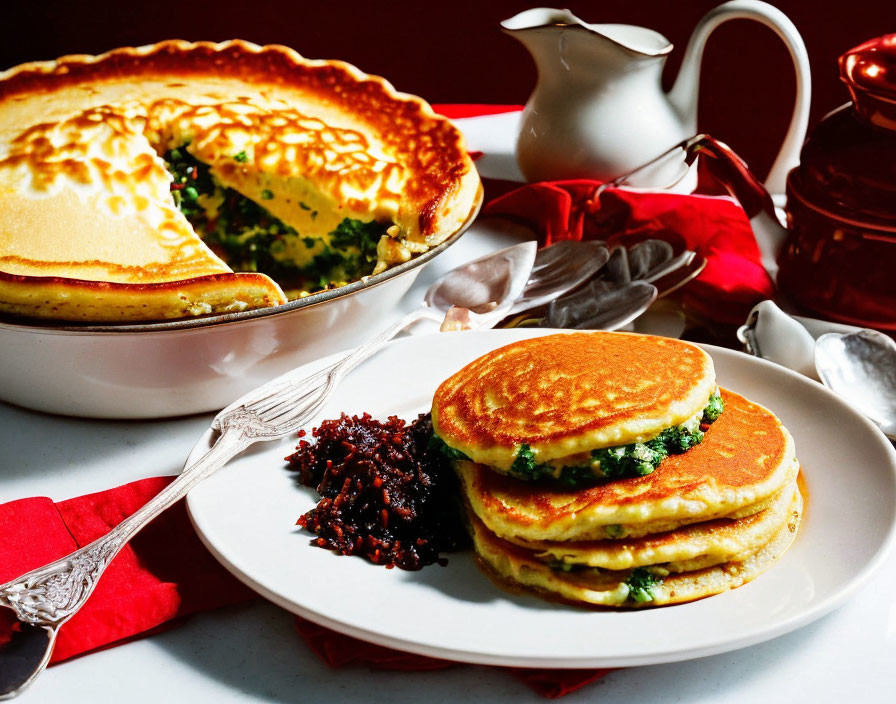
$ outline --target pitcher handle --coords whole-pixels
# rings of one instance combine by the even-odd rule
[[[721,24],[732,19],[752,19],[772,29],[784,43],[790,52],[796,75],[796,92],[794,108],[789,126],[782,145],[765,181],[766,187],[771,194],[784,194],[787,173],[798,164],[800,151],[807,129],[811,94],[810,69],[805,45],[797,29],[784,13],[767,3],[756,0],[732,0],[716,7],[703,17],[691,35],[678,76],[669,94],[669,99],[683,117],[690,133],[696,132],[696,99],[701,61],[706,42],[711,32]]]

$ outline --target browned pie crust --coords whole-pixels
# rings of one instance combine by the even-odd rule
[[[98,56],[72,55],[48,62],[28,63],[0,73],[0,165],[3,159],[3,145],[18,137],[10,128],[19,109],[34,100],[51,107],[59,95],[76,98],[73,114],[91,107],[89,95],[106,92],[128,99],[128,91],[117,87],[153,85],[151,98],[165,97],[158,89],[163,83],[182,98],[194,82],[201,82],[206,93],[220,89],[223,98],[238,98],[252,90],[284,100],[292,94],[345,122],[378,140],[377,149],[393,158],[405,170],[391,233],[404,258],[433,247],[459,230],[475,210],[480,183],[459,131],[421,99],[396,92],[385,79],[367,75],[344,62],[307,60],[285,46],[257,46],[241,40],[218,43],[171,40],[140,48],[121,48]],[[111,274],[84,275],[83,263],[103,259],[86,251],[69,273],[65,265],[75,257],[31,259],[20,254],[0,217],[0,313],[58,320],[102,322],[155,320],[270,306],[286,301],[279,287],[262,274],[232,272],[210,252],[199,252],[182,271],[166,271],[165,261],[151,262],[144,277],[127,278],[120,263],[108,259]],[[0,209],[17,197],[0,183]],[[63,225],[57,233],[48,233],[43,225],[39,236],[69,237]],[[32,124],[14,124],[24,133]],[[391,258],[389,265],[403,259]]]

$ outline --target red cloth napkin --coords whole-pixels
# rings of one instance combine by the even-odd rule
[[[138,534],[119,554],[106,570],[90,600],[59,632],[51,663],[55,663],[147,632],[188,614],[250,599],[256,595],[230,575],[202,545],[189,520],[183,503],[178,503]],[[103,535],[169,484],[173,476],[141,480],[121,487],[56,503],[45,497],[23,499],[0,505],[0,584],[63,556]],[[0,625],[0,644],[9,636],[9,622]]]
[[[136,536],[109,565],[87,604],[59,630],[51,664],[169,627],[180,617],[251,599],[256,595],[228,573],[207,551],[192,528],[182,501],[166,511]],[[0,505],[0,584],[65,555],[105,534],[171,482],[174,477],[158,477],[56,503],[46,497],[28,498]],[[312,650],[333,667],[362,663],[377,669],[426,670],[447,668],[456,663],[395,651],[342,635],[299,618],[296,629]],[[604,676],[610,670],[531,670],[507,668],[509,672],[546,697],[559,697]],[[10,638],[16,623],[8,609],[0,609],[0,647]]]

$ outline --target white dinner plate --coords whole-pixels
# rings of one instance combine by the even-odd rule
[[[294,525],[298,517],[316,504],[316,491],[300,486],[282,458],[293,451],[295,439],[256,446],[233,460],[230,465],[192,490],[187,499],[190,515],[204,543],[227,568],[253,589],[286,609],[334,630],[393,648],[457,661],[510,666],[569,668],[643,665],[700,657],[754,644],[803,626],[843,603],[879,566],[893,540],[896,521],[896,453],[877,428],[820,385],[779,366],[729,350],[709,346],[720,384],[772,409],[793,433],[809,496],[802,527],[793,547],[767,572],[740,588],[693,603],[636,611],[592,611],[502,591],[477,569],[469,551],[448,555],[448,566],[433,565],[416,572],[382,568],[357,557],[342,557],[308,544],[312,535]],[[309,429],[323,418],[366,411],[381,419],[394,414],[409,420],[429,409],[433,393],[441,381],[484,352],[519,339],[552,331],[505,330],[427,335],[396,340],[349,375]],[[212,435],[204,435],[190,457],[207,450]]]

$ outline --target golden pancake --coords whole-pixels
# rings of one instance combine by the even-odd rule
[[[671,572],[689,571],[729,561],[741,559],[766,544],[787,520],[794,507],[799,492],[794,484],[786,487],[776,495],[770,506],[762,511],[738,519],[724,518],[696,523],[671,531],[634,539],[566,542],[544,541],[526,541],[511,537],[506,540],[532,551],[536,558],[553,565],[594,567],[616,571],[661,564]]]
[[[738,587],[755,578],[770,567],[788,549],[795,539],[801,518],[802,500],[798,491],[785,522],[766,544],[741,559],[693,571],[665,574],[665,570],[649,568],[618,572],[589,569],[567,572],[554,570],[529,551],[494,536],[481,522],[473,518],[471,524],[474,546],[480,566],[499,583],[511,589],[532,590],[542,596],[580,605],[633,608],[681,603],[713,595]]]
[[[707,430],[703,441],[683,454],[669,456],[648,476],[606,481],[575,490],[564,489],[548,482],[523,482],[469,461],[454,462],[468,504],[489,530],[502,537],[510,536],[531,541],[577,541],[640,536],[671,530],[683,525],[728,516],[743,516],[763,509],[777,492],[795,480],[799,468],[791,435],[773,413],[733,392],[722,390],[725,410]]]
[[[381,271],[443,241],[467,222],[478,202],[480,182],[457,129],[418,98],[398,93],[385,81],[340,62],[305,60],[289,48],[236,41],[219,44],[170,41],[146,47],[118,49],[98,57],[78,56],[20,66],[0,74],[0,312],[53,320],[136,321],[234,311],[284,303],[283,289],[259,270],[287,270],[299,296],[307,283],[337,285]],[[242,229],[236,240],[225,227],[239,221]],[[199,236],[215,236],[212,250]],[[201,221],[208,232],[197,232],[191,223]]]
[[[711,357],[694,345],[673,339],[624,333],[596,332],[552,335],[515,342],[478,358],[442,383],[434,395],[432,410],[434,432],[450,447],[474,461],[508,473],[521,449],[526,446],[539,464],[558,460],[570,465],[592,450],[646,441],[701,414],[717,385]]]

